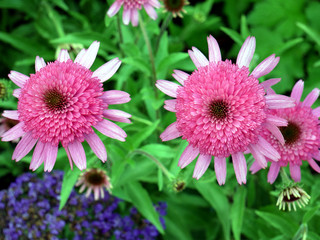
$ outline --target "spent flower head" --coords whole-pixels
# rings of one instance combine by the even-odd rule
[[[185,13],[186,13],[184,6],[189,5],[189,2],[186,0],[163,0],[163,2],[165,10],[172,13],[173,17],[177,17],[178,16],[182,18],[183,17],[182,12]]]
[[[35,147],[31,162],[30,169],[35,170],[44,162],[44,171],[51,171],[56,160],[59,143],[65,148],[71,167],[75,164],[81,170],[86,169],[86,155],[82,143],[85,139],[93,151],[102,162],[107,161],[107,153],[104,145],[98,135],[94,132],[93,128],[107,136],[121,141],[125,141],[126,134],[118,125],[106,119],[122,122],[130,122],[131,115],[119,110],[109,109],[109,105],[130,102],[129,94],[118,90],[103,91],[103,83],[115,74],[122,62],[117,58],[112,59],[93,72],[90,69],[97,55],[100,43],[95,41],[86,49],[81,50],[74,61],[71,60],[67,50],[61,50],[57,60],[46,64],[43,58],[36,57],[35,66],[36,72],[29,77],[16,71],[10,71],[9,78],[21,89],[16,89],[13,94],[18,98],[18,111],[4,111],[3,116],[20,122],[17,125],[2,135],[2,141],[10,141],[22,137],[13,153],[12,159],[18,161],[25,156]]]
[[[164,142],[182,136],[189,144],[181,156],[178,164],[183,169],[199,155],[194,172],[193,177],[198,179],[204,174],[210,163],[213,155],[216,175],[219,184],[224,184],[226,177],[226,158],[231,154],[238,184],[246,183],[247,167],[244,152],[249,151],[264,169],[267,165],[266,156],[276,161],[281,157],[277,151],[261,135],[265,127],[281,140],[282,136],[277,126],[283,126],[287,124],[286,120],[274,117],[266,110],[290,107],[294,106],[294,100],[288,97],[275,94],[266,96],[264,90],[267,86],[275,84],[280,79],[272,79],[260,84],[258,79],[272,71],[279,61],[279,57],[272,55],[264,60],[250,73],[248,68],[254,53],[256,41],[254,37],[248,37],[242,46],[235,64],[228,60],[222,61],[219,45],[213,37],[208,36],[209,60],[195,47],[189,50],[189,54],[197,69],[190,75],[182,71],[174,70],[173,76],[181,85],[165,80],[158,80],[156,85],[162,92],[176,99],[165,101],[165,109],[176,113],[177,121],[171,124],[160,136]]]

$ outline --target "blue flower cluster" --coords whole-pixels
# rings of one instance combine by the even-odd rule
[[[0,239],[14,240],[27,239],[49,240],[70,239],[79,240],[112,239],[135,240],[140,239],[149,240],[156,239],[159,233],[155,227],[147,220],[143,218],[135,208],[131,208],[129,213],[124,217],[120,212],[120,208],[121,200],[109,195],[106,190],[104,199],[98,201],[94,201],[93,196],[87,198],[73,190],[65,207],[59,212],[59,201],[63,172],[56,171],[50,174],[45,173],[43,179],[39,179],[35,174],[26,173],[18,177],[15,182],[10,185],[9,189],[0,191]],[[155,208],[162,217],[166,214],[166,203],[159,203]],[[164,218],[160,217],[161,224],[164,226]]]

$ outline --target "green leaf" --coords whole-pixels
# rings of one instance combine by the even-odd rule
[[[73,170],[68,166],[67,165],[68,170],[65,171],[64,174],[62,183],[60,199],[59,210],[61,210],[65,205],[69,197],[78,178],[81,172],[80,170],[76,168]]]
[[[233,40],[239,45],[241,46],[243,43],[243,39],[241,35],[237,32],[236,31],[225,27],[221,27],[220,29],[224,32]]]
[[[299,23],[298,21],[297,26],[305,32],[310,37],[320,46],[320,37],[319,33],[312,29],[306,25],[300,22]]]
[[[232,229],[234,236],[236,240],[240,240],[241,233],[243,221],[246,199],[246,196],[247,192],[245,187],[244,186],[240,186],[234,196],[234,202],[231,209],[231,217]]]
[[[247,22],[246,17],[247,16],[242,15],[241,18],[241,26],[240,24],[241,29],[240,30],[242,38],[247,38],[250,34],[250,33]]]
[[[303,221],[302,222],[306,224],[310,221],[313,216],[317,213],[320,208],[320,205],[317,206],[312,208],[305,213],[303,217]]]
[[[157,158],[169,158],[169,159],[174,157],[176,152],[174,149],[169,146],[168,146],[161,144],[152,143],[150,144],[142,146],[141,149]]]
[[[158,169],[158,187],[159,191],[162,191],[163,187],[163,174],[161,169],[159,167]]]
[[[123,62],[124,63],[135,67],[144,73],[145,76],[149,76],[151,74],[150,67],[146,61],[141,57],[127,57],[122,60]]]
[[[167,68],[175,65],[175,64],[188,58],[190,56],[186,53],[171,53],[173,54],[169,54],[169,56],[165,57],[159,64],[157,68],[157,71],[163,71],[167,69]]]
[[[128,196],[131,200],[132,204],[137,208],[139,212],[151,222],[157,229],[160,233],[164,234],[164,231],[159,219],[159,215],[155,209],[148,193],[142,186],[139,182],[129,182],[125,185],[125,189]]]
[[[224,238],[225,240],[229,240],[230,238],[230,208],[229,203],[227,198],[221,191],[221,190],[215,183],[211,182],[202,182],[200,181],[195,184],[196,188],[199,192],[210,204],[216,212],[222,226],[224,234]]]
[[[284,52],[302,42],[303,42],[303,38],[298,38],[290,40],[284,44],[283,45],[278,51],[277,49],[277,54],[280,55]]]
[[[308,225],[306,224],[301,224],[300,227],[293,238],[291,239],[294,240],[307,239]]]

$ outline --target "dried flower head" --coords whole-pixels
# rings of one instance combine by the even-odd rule
[[[291,186],[286,186],[288,187],[283,188],[279,195],[276,205],[277,206],[279,206],[279,210],[281,210],[285,211],[287,205],[288,210],[291,211],[292,207],[296,212],[296,205],[300,206],[298,207],[300,208],[305,207],[308,203],[310,198],[312,198],[300,187],[296,185],[298,184],[291,184]]]
[[[182,18],[183,16],[181,12],[186,13],[186,12],[183,7],[190,4],[189,3],[187,0],[163,0],[165,10],[172,13],[173,17],[174,17],[178,16]]]

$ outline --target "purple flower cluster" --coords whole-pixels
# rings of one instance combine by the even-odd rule
[[[56,171],[51,174],[45,173],[43,179],[39,179],[35,174],[26,173],[18,177],[15,182],[11,184],[8,190],[0,191],[0,239],[14,240],[19,239],[48,239],[55,240],[64,239],[85,240],[104,239],[119,239],[130,240],[143,239],[147,240],[156,239],[159,234],[157,230],[148,220],[144,219],[135,207],[130,209],[130,213],[124,216],[120,213],[119,203],[124,204],[120,199],[110,196],[106,190],[104,198],[94,202],[93,195],[88,198],[77,193],[73,190],[65,207],[59,212],[59,204],[61,185],[63,174],[61,171]],[[155,208],[162,217],[166,214],[166,203],[159,203]],[[164,218],[160,217],[161,224],[164,226]]]

